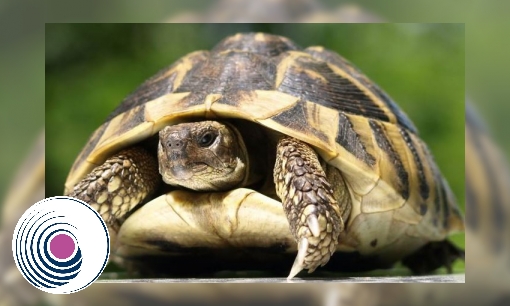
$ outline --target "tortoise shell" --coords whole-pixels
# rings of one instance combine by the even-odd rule
[[[339,169],[347,183],[352,200],[352,211],[340,240],[339,249],[348,251],[356,250],[365,255],[391,246],[398,252],[403,249],[412,251],[429,241],[443,240],[450,232],[463,230],[463,219],[450,189],[435,163],[425,143],[419,138],[417,129],[391,98],[350,63],[339,55],[322,47],[301,48],[287,38],[260,33],[247,33],[227,37],[210,51],[198,51],[187,55],[149,79],[125,99],[93,134],[73,165],[66,182],[66,193],[91,170],[119,150],[147,139],[166,126],[191,120],[210,119],[241,119],[254,122],[267,129],[288,135],[312,145],[325,162]]]

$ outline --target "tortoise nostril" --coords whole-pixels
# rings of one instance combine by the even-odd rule
[[[185,143],[179,136],[179,138],[170,136],[167,142],[167,147],[172,150],[181,150],[185,147]]]

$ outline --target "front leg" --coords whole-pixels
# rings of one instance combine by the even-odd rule
[[[331,186],[327,181],[325,173],[321,166],[316,153],[309,145],[291,137],[282,137],[277,146],[277,154],[274,172],[274,178],[277,194],[282,201],[285,212],[290,224],[291,232],[298,243],[298,254],[288,278],[292,278],[303,269],[308,269],[309,273],[313,272],[319,265],[324,266],[336,249],[340,232],[345,228],[338,203],[334,198]]]
[[[111,246],[114,245],[117,232],[127,213],[139,204],[156,189],[160,181],[157,160],[144,149],[139,147],[133,147],[120,152],[106,160],[103,164],[95,168],[88,175],[75,185],[72,191],[68,196],[82,200],[92,206],[101,216],[109,228]]]

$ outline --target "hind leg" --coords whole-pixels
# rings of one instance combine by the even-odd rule
[[[441,267],[445,267],[450,274],[453,272],[452,265],[458,258],[464,260],[465,256],[465,251],[459,248],[447,240],[442,241],[428,243],[416,252],[407,257],[401,262],[406,266],[415,274],[427,274]]]

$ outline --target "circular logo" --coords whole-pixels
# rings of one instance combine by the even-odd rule
[[[12,247],[15,263],[25,279],[37,288],[48,293],[59,294],[66,294],[76,292],[87,287],[99,277],[108,262],[109,250],[109,235],[106,225],[100,215],[86,203],[74,198],[61,196],[48,198],[38,202],[29,208],[23,215],[16,225],[12,242]]]

